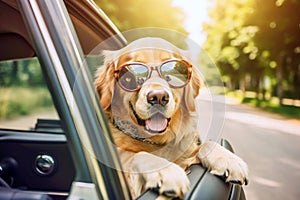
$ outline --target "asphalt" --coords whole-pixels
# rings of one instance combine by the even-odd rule
[[[249,185],[244,187],[247,199],[254,200],[266,200],[270,199],[275,200],[296,200],[300,199],[300,120],[285,118],[279,115],[271,114],[249,106],[241,105],[235,102],[228,101],[226,105],[226,110],[224,124],[221,137],[228,139],[234,147],[236,154],[243,158],[248,164],[250,171],[250,181]]]

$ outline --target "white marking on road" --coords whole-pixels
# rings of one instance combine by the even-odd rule
[[[281,184],[273,180],[261,177],[256,176],[252,176],[252,179],[253,181],[258,183],[259,184],[270,187],[280,187],[281,185]]]
[[[287,133],[295,135],[300,136],[300,125],[296,123],[288,122],[284,120],[274,119],[267,117],[249,113],[244,113],[229,111],[227,111],[225,117],[227,119],[237,121],[241,123],[247,124],[267,129],[276,130],[286,133]]]

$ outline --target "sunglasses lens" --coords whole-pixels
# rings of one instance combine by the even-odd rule
[[[167,82],[172,86],[176,87],[180,87],[184,86],[187,82],[189,78],[189,69],[187,64],[183,62],[177,61],[170,61],[163,64],[160,69],[162,75]]]
[[[146,80],[148,76],[148,68],[145,66],[138,64],[129,64],[131,65],[127,65],[121,68],[119,72],[119,82],[124,89],[131,91],[133,91],[139,88]]]

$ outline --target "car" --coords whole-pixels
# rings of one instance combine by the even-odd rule
[[[56,119],[43,119],[37,116],[35,125],[29,129],[18,127],[19,123],[7,127],[5,121],[0,123],[0,199],[117,199],[131,199],[129,188],[124,177],[117,152],[112,142],[112,138],[102,110],[94,91],[93,80],[89,72],[89,67],[100,63],[102,58],[86,57],[95,47],[103,41],[113,36],[110,44],[106,48],[116,47],[120,48],[126,45],[127,41],[105,14],[91,0],[53,0],[49,1],[39,0],[1,0],[0,5],[0,63],[0,73],[2,88],[6,81],[6,69],[12,74],[20,67],[23,74],[19,81],[29,80],[27,76],[33,76],[39,70],[43,77],[44,82],[53,102],[57,115]],[[244,189],[239,185],[224,182],[223,178],[212,175],[200,165],[194,165],[190,167],[188,176],[191,183],[191,191],[186,195],[185,199],[245,199]],[[155,199],[158,195],[155,189],[144,192],[138,199]],[[28,72],[29,68],[24,59],[29,59],[38,64],[41,69],[32,69],[31,73]],[[224,138],[220,143],[231,151],[232,147]],[[18,100],[23,101],[22,95]],[[17,91],[14,86],[13,91]],[[37,95],[33,91],[32,95]]]

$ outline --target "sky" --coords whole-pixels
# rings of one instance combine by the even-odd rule
[[[208,20],[208,11],[207,11],[209,4],[209,0],[173,0],[173,5],[178,6],[182,8],[186,15],[185,27],[188,32],[190,33],[189,38],[191,39],[198,44],[201,45],[204,43],[205,39],[205,35],[202,30],[202,24],[203,22]]]

